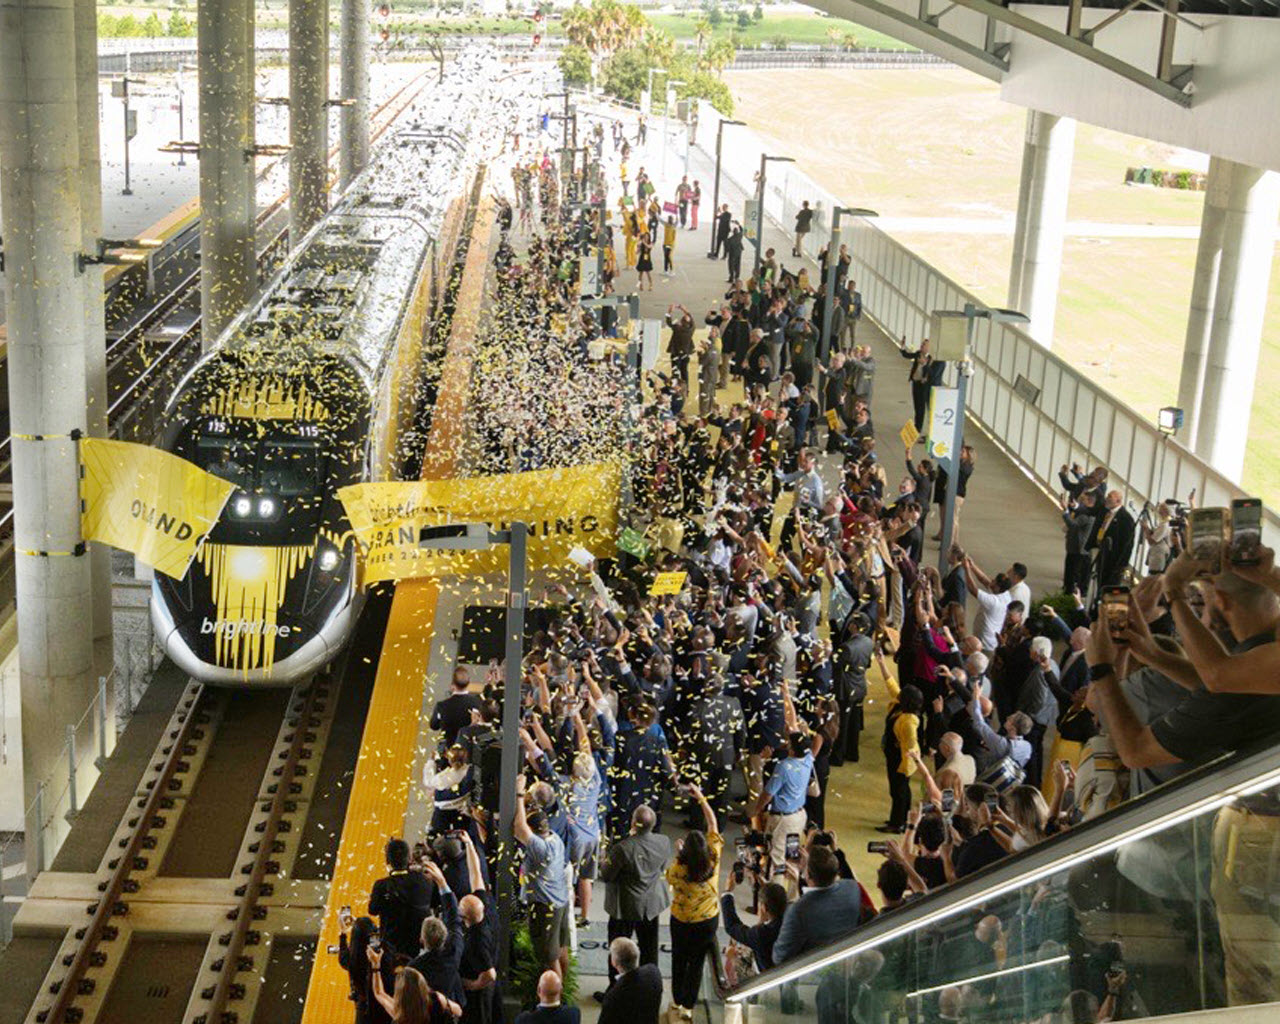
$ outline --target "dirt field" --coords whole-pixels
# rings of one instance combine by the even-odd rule
[[[850,70],[733,72],[726,76],[735,97],[736,114],[777,144],[777,152],[793,155],[807,172],[850,204],[875,208],[882,216],[1012,218],[1015,212],[1025,118],[1023,109],[1001,102],[995,85],[958,69],[891,71]],[[1054,341],[1054,350],[1108,387],[1153,420],[1159,407],[1175,403],[1196,243],[1185,239],[1067,237]],[[1181,167],[1185,161],[1170,147],[1081,124],[1077,136],[1067,220],[1160,225],[1198,225],[1204,194],[1124,186],[1126,166]],[[972,235],[895,231],[895,235],[948,275],[986,301],[1005,304],[1012,235]],[[1244,485],[1272,502],[1280,501],[1280,458],[1274,440],[1280,430],[1280,406],[1269,400],[1280,366],[1280,274],[1273,274],[1251,426]]]

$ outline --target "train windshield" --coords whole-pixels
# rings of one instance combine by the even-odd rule
[[[236,485],[240,490],[286,497],[298,497],[319,493],[323,479],[323,458],[317,441],[293,437],[266,437],[260,441],[205,434],[197,437],[195,462],[210,473]]]
[[[288,498],[316,493],[320,484],[320,452],[316,442],[298,439],[288,439],[269,444],[261,450],[257,471],[258,490]]]

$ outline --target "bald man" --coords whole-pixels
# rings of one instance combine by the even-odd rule
[[[562,984],[560,976],[555,970],[546,970],[540,977],[537,989],[539,1002],[535,1009],[523,1012],[516,1017],[515,1024],[580,1024],[581,1020],[580,1010],[576,1007],[567,1007],[562,1004]]]
[[[475,880],[473,893],[464,896],[459,902],[458,912],[463,926],[462,956],[459,966],[462,986],[467,995],[463,1017],[464,1024],[487,1024],[500,1018],[500,1007],[497,1002],[497,939],[494,925],[497,915],[492,896],[485,886],[476,849],[469,835],[463,833],[463,840],[470,877]]]
[[[658,917],[670,905],[670,895],[665,879],[665,870],[672,853],[670,838],[654,831],[657,816],[649,806],[641,805],[633,812],[630,835],[611,846],[599,870],[599,878],[606,883],[605,909],[608,915],[608,936],[610,941],[620,936],[636,935],[642,963],[658,963]],[[615,966],[610,962],[610,982],[617,976]]]

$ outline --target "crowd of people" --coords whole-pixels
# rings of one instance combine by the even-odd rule
[[[1095,621],[1087,597],[1090,578],[1108,586],[1125,580],[1137,528],[1101,469],[1063,468],[1069,606],[1035,603],[1027,568],[1014,553],[985,569],[957,542],[935,569],[927,522],[948,484],[941,468],[877,435],[874,423],[876,358],[855,336],[861,308],[845,251],[820,253],[817,275],[766,250],[759,275],[740,281],[730,244],[741,232],[717,210],[716,245],[730,262],[728,289],[698,313],[676,303],[667,312],[669,369],[635,378],[619,356],[590,350],[616,326],[577,306],[569,268],[584,244],[611,247],[611,237],[553,217],[546,232],[499,254],[507,351],[493,355],[494,389],[480,414],[487,466],[517,468],[626,458],[631,482],[630,532],[643,540],[549,588],[523,666],[516,836],[527,930],[541,981],[526,1023],[573,1024],[560,995],[569,970],[570,923],[590,925],[603,884],[611,985],[598,993],[603,1024],[653,1024],[661,1013],[663,923],[671,953],[669,1021],[692,1018],[709,956],[732,983],[818,948],[901,906],[1092,819],[1202,763],[1275,737],[1280,728],[1277,574],[1265,548],[1257,565],[1204,566],[1168,543],[1130,594],[1123,623]],[[885,945],[821,977],[816,996],[821,1021],[1103,1021],[1158,1013],[1174,988],[1129,966],[1123,946],[1083,918],[1143,899],[1214,926],[1221,1004],[1280,999],[1273,944],[1251,938],[1272,916],[1249,903],[1249,886],[1276,885],[1280,803],[1267,793],[1219,813],[1254,844],[1208,854],[1212,896],[1171,849],[1146,848],[1146,865],[1118,863],[1106,877],[1066,873],[948,920],[906,943]],[[369,917],[351,918],[342,946],[361,1020],[490,1020],[498,1013],[491,882],[503,862],[496,827],[503,682],[457,669],[452,694],[436,707],[440,757],[424,779],[435,795],[431,833],[417,852],[399,839],[387,846],[388,875],[370,894]],[[859,880],[827,817],[831,770],[866,755],[869,686],[876,675],[890,701],[877,737],[886,771],[876,877]],[[657,230],[646,175],[623,172],[622,232],[641,282]],[[940,380],[924,340],[907,354],[913,398]],[[819,345],[826,274],[836,275],[831,336]],[[640,419],[621,440],[610,433],[639,388]],[[697,182],[674,196],[697,226]],[[958,459],[961,497],[976,466],[971,448]],[[1141,527],[1153,553],[1160,547],[1163,517]],[[625,165],[625,132],[605,124]],[[659,572],[677,588],[654,588]]]

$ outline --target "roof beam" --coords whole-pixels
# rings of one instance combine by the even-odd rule
[[[1047,42],[1092,63],[1181,106],[1190,107],[1192,96],[1177,85],[1161,79],[1093,46],[1081,39],[1076,38],[990,0],[955,0],[962,6]],[[861,4],[869,6],[868,0],[856,0]]]
[[[973,58],[989,65],[1003,74],[1009,70],[1008,61],[1003,56],[983,49],[939,27],[936,21],[940,15],[928,18],[926,4],[921,4],[922,17],[918,17],[908,14],[881,0],[851,0],[852,6],[864,8],[886,19],[908,26]],[[965,0],[957,0],[952,6],[968,6]]]

